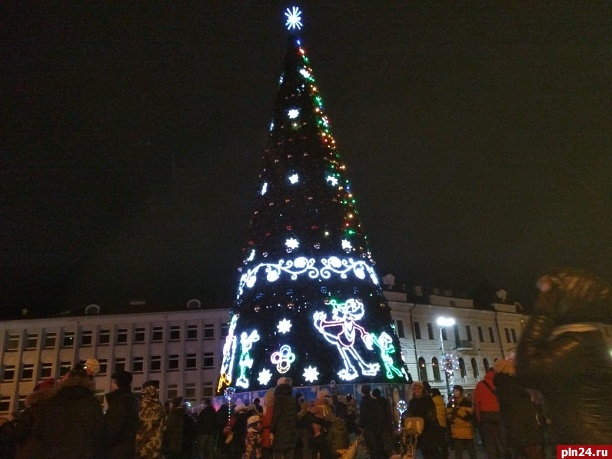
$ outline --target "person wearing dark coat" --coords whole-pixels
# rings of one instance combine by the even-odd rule
[[[591,274],[571,269],[559,269],[541,278],[538,282],[539,293],[535,305],[534,312],[521,338],[517,351],[517,375],[526,387],[538,390],[543,395],[550,419],[553,439],[558,444],[612,444],[612,362],[604,335],[593,323],[612,323],[612,288],[608,282]]]
[[[382,459],[386,457],[382,441],[381,434],[383,427],[383,413],[381,407],[371,395],[371,389],[369,385],[361,386],[362,398],[359,409],[359,417],[358,426],[362,429],[364,438],[369,454],[372,459]]]
[[[274,395],[274,407],[272,415],[272,420],[270,428],[270,435],[274,459],[293,459],[297,436],[297,413],[295,407],[295,400],[292,394],[293,390],[291,385],[292,380],[286,377],[282,377],[278,380]]]
[[[187,409],[183,403],[183,397],[178,396],[172,401],[172,407],[168,416],[166,431],[164,434],[163,449],[166,459],[191,459],[193,455],[193,443],[196,436],[196,427],[195,422],[191,416],[187,413]]]
[[[102,448],[106,447],[103,436],[104,430],[104,423],[102,406],[91,391],[91,381],[84,370],[71,370],[68,375],[55,389],[55,395],[48,400],[41,402],[41,411],[40,415],[44,422],[37,422],[31,434],[40,442],[42,454],[37,458],[44,459],[96,459],[102,456]]]
[[[15,438],[17,446],[17,452],[14,459],[26,459],[43,456],[42,445],[32,433],[36,424],[40,422],[47,422],[42,416],[42,411],[43,402],[49,400],[56,395],[54,389],[56,382],[54,378],[48,378],[36,384],[32,393],[28,395],[25,401],[26,408],[20,416],[15,424]]]
[[[381,420],[382,424],[381,429],[381,437],[384,449],[387,457],[391,457],[393,455],[394,443],[394,437],[395,427],[394,418],[391,406],[388,400],[382,396],[380,389],[377,388],[372,391],[372,396],[381,408],[381,413],[382,417]]]
[[[199,413],[196,420],[198,439],[197,443],[198,447],[198,457],[201,459],[213,459],[218,440],[219,424],[217,413],[210,399],[206,399],[204,402],[204,407]]]
[[[105,435],[106,439],[105,444],[108,451],[108,457],[114,459],[132,459],[135,454],[135,448],[136,436],[139,425],[139,403],[137,398],[132,392],[131,388],[132,378],[132,374],[126,371],[118,371],[111,376],[111,387],[113,390],[105,395],[108,407],[104,417]]]
[[[408,407],[405,413],[405,417],[421,417],[424,421],[423,433],[419,436],[417,444],[423,455],[423,459],[440,459],[440,454],[439,445],[441,441],[440,428],[437,419],[436,407],[433,400],[424,389],[423,383],[417,381],[412,384],[413,397],[408,401]]]

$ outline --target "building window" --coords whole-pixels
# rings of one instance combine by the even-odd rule
[[[134,331],[134,343],[141,343],[145,342],[145,328],[136,328]]]
[[[3,376],[3,381],[13,381],[15,377],[15,365],[4,365]]]
[[[41,367],[40,373],[40,377],[41,379],[48,378],[52,377],[53,371],[53,363],[49,362],[42,362]]]
[[[465,362],[463,358],[459,358],[459,364],[460,374],[462,378],[465,378],[467,375],[466,367]]]
[[[110,342],[110,330],[106,329],[103,329],[99,331],[98,344],[101,345],[108,345]]]
[[[144,370],[144,358],[142,357],[133,357],[132,366],[132,372],[135,373],[142,373]]]
[[[189,340],[197,340],[198,332],[198,328],[197,324],[190,324],[188,325],[187,326],[187,332],[186,339]]]
[[[427,371],[426,362],[424,358],[420,357],[418,361],[418,364],[419,378],[422,382],[427,381],[428,381]]]
[[[471,361],[472,370],[473,376],[474,378],[478,378],[479,376],[478,366],[475,358],[472,358]]]
[[[207,323],[209,324],[204,324],[203,333],[203,339],[208,340],[214,339],[215,335],[215,324],[213,324]]]
[[[399,338],[405,338],[405,332],[404,325],[402,320],[396,320],[396,330]]]
[[[114,372],[126,371],[126,359],[122,357],[119,357],[115,358]]]
[[[167,395],[167,399],[170,400],[174,400],[178,395],[178,388],[176,384],[170,384],[169,386],[168,384]]]
[[[186,400],[191,402],[195,402],[196,398],[196,387],[195,383],[186,383],[184,386],[184,396]]]
[[[75,332],[71,331],[65,331],[63,337],[62,343],[62,347],[66,348],[67,347],[74,347],[75,337]]]
[[[6,347],[6,351],[16,351],[19,349],[20,335],[16,334],[12,334],[8,336],[7,346]]]
[[[483,361],[483,366],[485,370],[486,373],[489,369],[490,368],[488,359],[484,358]]]
[[[491,343],[495,343],[495,336],[492,327],[488,327],[490,340]]]
[[[98,359],[99,365],[100,367],[99,371],[98,376],[106,375],[108,370],[108,360],[106,359]]]
[[[441,381],[441,374],[438,360],[435,356],[432,359],[432,368],[435,382],[436,381]]]
[[[446,327],[443,327],[441,330],[442,340],[446,341],[448,340],[447,331]]]
[[[434,336],[433,326],[432,323],[427,323],[428,337],[428,339],[433,340],[435,339]]]
[[[212,397],[214,393],[213,388],[213,382],[211,381],[209,382],[203,382],[202,387],[202,396],[203,398]]]
[[[81,338],[81,346],[86,347],[88,347],[92,345],[92,336],[93,332],[90,330],[86,330],[88,331],[82,331]]]
[[[61,362],[60,361],[59,376],[62,377],[68,373],[71,369],[71,362],[65,361]]]
[[[162,362],[161,356],[151,356],[150,359],[150,371],[153,372],[160,372],[161,370],[161,360]]]
[[[185,369],[188,370],[197,369],[196,354],[187,354],[186,359]]]
[[[421,339],[421,333],[420,326],[419,322],[414,322],[414,325],[415,339]]]
[[[54,332],[46,332],[45,335],[44,347],[47,348],[54,348],[56,344],[56,333]]]
[[[174,325],[170,327],[170,333],[169,340],[172,341],[179,341],[180,339],[180,326],[178,325]]]
[[[460,340],[459,326],[456,323],[453,327],[455,339],[456,342],[459,342]]]
[[[38,334],[29,334],[27,335],[26,344],[26,349],[36,349],[38,342]]]
[[[118,344],[122,345],[127,344],[128,340],[128,330],[124,328],[117,330],[116,339],[116,344]]]
[[[175,354],[176,355],[169,355],[168,360],[168,371],[178,371],[179,369],[179,356]]]
[[[517,343],[517,337],[515,329],[511,329],[510,332],[511,330],[512,341],[513,343]]]
[[[480,342],[484,342],[484,337],[483,330],[481,326],[480,326],[476,329],[478,329],[479,340]]]
[[[27,395],[19,395],[18,398],[18,405],[17,409],[18,411],[22,411],[26,408],[25,403],[25,401],[27,397]]]
[[[0,412],[4,413],[8,413],[10,407],[10,403],[11,399],[10,396],[0,396]]]
[[[229,332],[229,323],[223,323],[222,325],[221,323],[221,328],[220,332],[221,334],[221,338],[224,338],[228,336]]]
[[[152,341],[155,342],[159,342],[163,341],[163,327],[161,326],[156,326],[154,327],[153,328],[152,337]]]
[[[205,352],[203,355],[203,369],[209,369],[214,368],[214,354],[211,352]]]
[[[33,379],[34,371],[34,364],[23,364],[22,367],[21,376],[21,380],[31,380]]]
[[[508,328],[504,328],[505,335],[507,343],[511,343],[510,333]]]
[[[472,333],[471,328],[468,324],[466,327],[466,331],[467,339],[468,341],[472,341]]]

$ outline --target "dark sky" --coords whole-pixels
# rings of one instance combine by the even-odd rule
[[[271,112],[287,44],[282,3],[273,1],[200,1],[196,2],[103,2],[79,7],[5,2],[0,8],[1,107],[0,180],[0,304],[3,308],[64,309],[92,302],[125,302],[134,297],[180,304],[193,297],[219,304],[233,299]],[[400,283],[425,285],[471,292],[485,279],[523,303],[531,300],[535,278],[549,266],[573,266],[612,278],[612,140],[612,6],[605,2],[418,2],[390,1],[302,2],[305,29],[301,35],[354,190],[379,274],[394,273]]]

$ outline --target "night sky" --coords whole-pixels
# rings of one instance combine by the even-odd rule
[[[233,300],[272,109],[287,43],[283,11],[289,5],[271,1],[201,1],[197,2],[105,2],[79,7],[5,2],[0,8],[1,107],[0,138],[0,308],[11,310],[57,311],[91,303],[124,304],[135,298],[178,304],[195,297],[207,304],[228,305]],[[550,266],[572,266],[612,279],[612,5],[604,2],[412,2],[390,1],[302,2],[304,28],[301,34],[357,203],[379,275],[394,273],[398,284],[435,286],[469,294],[486,279],[493,287],[507,289],[510,299],[530,304],[536,278]]]

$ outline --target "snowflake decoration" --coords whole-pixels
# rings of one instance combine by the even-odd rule
[[[334,186],[338,185],[338,181],[339,182],[337,178],[331,175],[329,175],[325,180],[333,186]]]
[[[300,30],[302,26],[301,17],[302,13],[299,8],[295,6],[291,8],[287,8],[285,15],[287,18],[285,25],[288,30],[296,29]]]
[[[260,193],[261,195],[265,195],[268,189],[268,184],[267,182],[263,184]]]
[[[351,250],[352,249],[352,245],[349,240],[343,239],[342,242],[342,248],[347,251]]]
[[[299,182],[299,175],[296,173],[293,174],[289,176],[289,180],[291,184],[295,184]]]
[[[289,332],[292,325],[291,321],[287,320],[288,319],[284,319],[278,323],[277,328],[279,332],[280,333],[284,334]]]
[[[303,77],[308,79],[309,77],[310,79],[311,75],[309,71],[303,68],[299,71]]]
[[[272,375],[272,373],[267,369],[263,369],[259,374],[258,378],[258,382],[262,385],[266,385],[270,382]]]
[[[286,240],[285,244],[288,249],[295,249],[299,247],[299,243],[297,239],[293,238],[290,238]]]
[[[303,377],[304,377],[306,381],[311,383],[317,380],[318,380],[319,373],[315,367],[310,366],[304,369]]]
[[[290,119],[296,119],[299,115],[300,112],[299,109],[294,108],[289,110],[288,110],[287,114]]]

